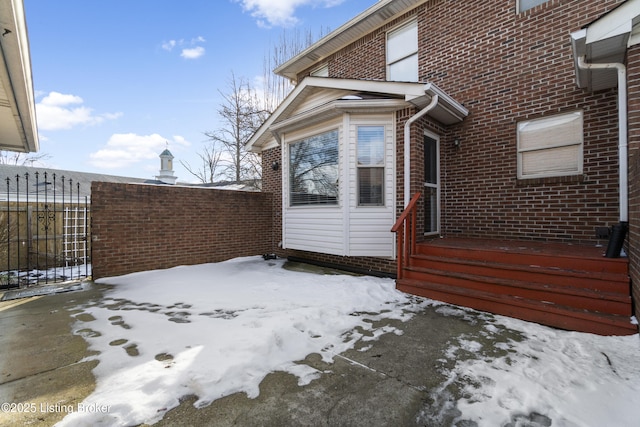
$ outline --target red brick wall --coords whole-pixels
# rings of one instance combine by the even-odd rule
[[[163,186],[93,182],[91,191],[92,263],[94,279],[147,270],[222,261],[236,257],[263,254],[269,252],[272,246],[272,199],[270,193],[258,193],[172,186]]]
[[[279,146],[262,152],[262,180],[263,184],[262,191],[272,193],[272,202],[273,222],[272,226],[273,234],[269,253],[275,253],[281,256],[286,256],[286,253],[280,248],[282,239],[282,181],[281,172],[282,168],[281,159],[281,150]],[[274,170],[274,164],[279,165]]]
[[[521,14],[515,13],[515,1],[462,2],[451,0],[433,0],[328,58],[330,77],[376,79],[385,79],[385,32],[410,16],[419,16],[419,80],[433,82],[466,107],[471,112],[462,124],[441,128],[442,230],[444,235],[489,238],[508,238],[595,243],[594,227],[610,225],[618,221],[617,136],[616,89],[592,93],[576,87],[570,39],[569,35],[622,2],[618,0],[553,0]],[[532,180],[517,180],[516,123],[523,121],[579,109],[584,110],[584,174],[580,176]],[[412,193],[422,190],[419,172],[422,160],[419,146],[422,128],[412,129]],[[406,117],[403,111],[398,126],[398,158],[401,160],[402,124]],[[398,204],[402,199],[401,165],[399,161]],[[460,138],[462,148],[456,149],[452,144],[454,137]]]
[[[627,63],[627,77],[629,82],[628,91],[629,135],[629,210],[629,233],[628,238],[630,269],[630,273],[632,285],[632,294],[634,298],[636,318],[640,319],[640,46],[634,46],[628,50]]]
[[[516,0],[499,0],[464,2],[453,0],[431,0],[327,58],[330,77],[384,80],[386,76],[385,63],[385,37],[388,30],[410,18],[417,17],[419,22],[419,80],[434,83],[466,107],[470,114],[461,124],[443,126],[425,117],[411,128],[412,194],[423,189],[422,130],[430,130],[441,136],[442,230],[443,236],[545,240],[606,245],[606,241],[595,240],[594,228],[618,223],[617,128],[616,88],[595,93],[576,87],[570,35],[617,6],[623,0],[551,0],[522,14],[516,14]],[[517,153],[516,126],[518,122],[578,110],[584,111],[584,173],[579,176],[526,180],[517,180]],[[403,207],[403,124],[416,110],[408,109],[397,112],[397,214]],[[455,137],[461,140],[460,148],[453,147]],[[298,80],[309,74],[310,69],[299,74]],[[358,263],[358,260],[344,260],[343,263]]]

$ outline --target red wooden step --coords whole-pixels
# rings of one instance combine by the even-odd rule
[[[565,306],[519,297],[501,294],[496,294],[474,289],[466,289],[409,279],[399,279],[396,284],[399,290],[416,295],[458,305],[538,323],[563,329],[593,333],[601,335],[631,335],[638,332],[638,326],[631,324],[629,316],[601,313],[596,313]]]
[[[541,283],[524,280],[505,279],[500,277],[480,275],[414,267],[410,267],[405,270],[404,278],[439,284],[462,289],[468,289],[482,291],[499,295],[505,295],[525,298],[587,310],[628,316],[632,316],[631,297],[622,293],[604,292],[584,287],[576,287],[546,283]]]
[[[592,272],[561,269],[556,267],[546,267],[468,259],[450,258],[439,256],[415,255],[411,257],[411,267],[439,270],[454,273],[464,273],[506,279],[551,285],[586,288],[603,292],[618,293],[629,296],[629,278],[627,274],[603,272]]]
[[[598,272],[618,274],[626,274],[628,270],[628,260],[624,258],[607,258],[603,256],[604,249],[593,246],[523,241],[496,241],[477,239],[452,239],[448,238],[417,244],[417,255],[425,255],[472,260],[504,263],[516,265],[531,266],[588,272]]]
[[[611,259],[603,257],[604,249],[591,246],[544,242],[446,238],[417,244],[416,253],[411,256],[397,283],[398,289],[418,295],[456,304],[566,329],[603,334],[637,334],[638,328],[630,323],[632,311],[628,258]]]

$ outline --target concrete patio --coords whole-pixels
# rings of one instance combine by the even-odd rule
[[[278,426],[301,425],[332,426],[338,425],[371,426],[449,425],[456,413],[450,410],[457,398],[455,385],[447,390],[439,389],[444,382],[443,369],[451,360],[444,357],[445,350],[461,336],[473,336],[475,340],[486,340],[482,333],[483,316],[440,314],[436,307],[428,307],[407,322],[387,321],[403,331],[403,335],[387,334],[366,343],[372,347],[361,352],[364,343],[336,357],[333,364],[324,363],[317,354],[309,355],[303,362],[323,372],[320,378],[305,386],[298,386],[296,378],[288,373],[271,373],[260,383],[260,394],[255,400],[238,393],[216,400],[211,405],[198,409],[193,406],[195,396],[185,396],[180,405],[166,413],[157,426],[191,425],[206,426]],[[4,404],[0,417],[0,425],[52,426],[70,411],[98,411],[110,408],[84,408],[81,403],[94,390],[95,380],[92,371],[97,362],[83,360],[89,353],[85,339],[71,333],[78,304],[101,298],[103,287],[89,283],[85,290],[10,301],[0,302],[0,346],[3,356],[0,360],[0,403]],[[493,344],[484,347],[495,349],[495,341],[517,338],[517,334],[504,328],[491,338]]]

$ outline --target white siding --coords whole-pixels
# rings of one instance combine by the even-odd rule
[[[284,247],[286,248],[338,255],[344,255],[344,237],[342,227],[342,213],[340,207],[294,207],[286,209],[285,222],[286,226],[285,231]]]
[[[342,90],[337,90],[323,90],[312,94],[305,98],[303,102],[296,106],[296,107],[290,115],[290,116],[294,116],[301,113],[305,112],[314,108],[322,105],[327,104],[348,94],[349,93]]]
[[[289,156],[288,145],[303,138],[337,128],[339,132],[339,152],[342,152],[343,142],[342,126],[340,121],[334,121],[291,133],[283,134],[283,198],[283,248],[339,255],[345,255],[344,246],[343,219],[341,207],[343,196],[341,187],[338,205],[316,206],[290,206],[289,195],[289,167],[288,162]],[[339,161],[340,172],[344,166],[343,160],[340,156]]]
[[[394,256],[394,234],[389,231],[395,220],[394,216],[395,184],[394,176],[395,172],[395,130],[393,113],[384,115],[352,116],[349,128],[349,245],[349,256],[369,256],[390,257]],[[385,206],[358,206],[357,159],[356,151],[357,129],[358,125],[385,125],[385,183],[384,194]]]
[[[391,113],[372,115],[352,115],[346,114],[339,120],[299,131],[283,134],[283,247],[293,249],[337,255],[356,256],[394,257],[394,235],[389,231],[394,222],[395,180],[395,115]],[[340,188],[338,205],[326,206],[289,206],[289,190],[288,145],[306,137],[336,128],[339,130],[339,164]],[[385,125],[385,206],[357,206],[356,137],[358,125]]]

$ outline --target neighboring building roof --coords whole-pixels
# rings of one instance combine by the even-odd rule
[[[28,191],[30,200],[35,201],[37,194],[43,202],[43,195],[45,191],[51,199],[55,190],[57,200],[62,200],[62,195],[75,201],[79,197],[83,202],[85,197],[91,198],[91,182],[104,182],[130,184],[167,185],[167,183],[159,180],[120,176],[36,167],[0,164],[0,201],[7,201],[7,194],[10,200],[15,200],[17,192],[20,196],[20,200],[23,200]],[[260,180],[249,180],[239,183],[223,182],[203,184],[193,183],[178,183],[179,186],[245,191],[260,191]]]
[[[578,58],[583,57],[587,63],[624,63],[627,48],[636,44],[640,43],[640,0],[628,0],[582,29],[571,34],[577,84],[581,88],[585,87],[595,91],[615,87],[617,83],[617,74],[615,69],[605,70],[586,70],[578,67]]]
[[[382,26],[396,17],[426,2],[428,0],[381,0],[337,29],[333,31],[311,46],[275,69],[275,73],[296,82],[298,74],[311,66],[320,62],[327,57]]]
[[[209,188],[223,190],[245,191],[252,192],[256,192],[261,191],[261,180],[246,180],[238,183],[229,181],[222,181],[213,183],[195,184],[188,184],[188,186],[203,188]]]
[[[368,111],[384,109],[397,110],[410,105],[422,108],[429,104],[434,97],[438,95],[438,104],[429,112],[430,116],[444,124],[458,123],[468,115],[468,110],[432,83],[414,83],[317,77],[306,77],[294,89],[263,124],[247,143],[247,149],[258,151],[274,138],[278,138],[278,131],[285,127],[291,128],[292,121],[307,126],[319,120],[327,120],[334,114],[340,114],[345,111]],[[310,96],[324,90],[335,92],[332,100],[307,111],[297,112],[297,107]]]
[[[35,152],[39,149],[31,66],[28,37],[23,4],[22,0],[0,0],[0,150],[7,150],[19,152]]]
[[[36,193],[44,194],[44,185],[48,194],[52,195],[55,187],[56,194],[59,198],[64,191],[66,198],[71,192],[73,198],[79,197],[83,199],[91,195],[91,185],[93,181],[122,183],[155,183],[154,181],[145,179],[102,174],[34,167],[7,165],[0,165],[0,200],[7,200],[7,192],[14,197],[17,191],[21,196],[29,192],[35,199]],[[28,181],[24,176],[28,174]],[[15,179],[19,175],[19,180]],[[36,172],[38,175],[36,180]]]

